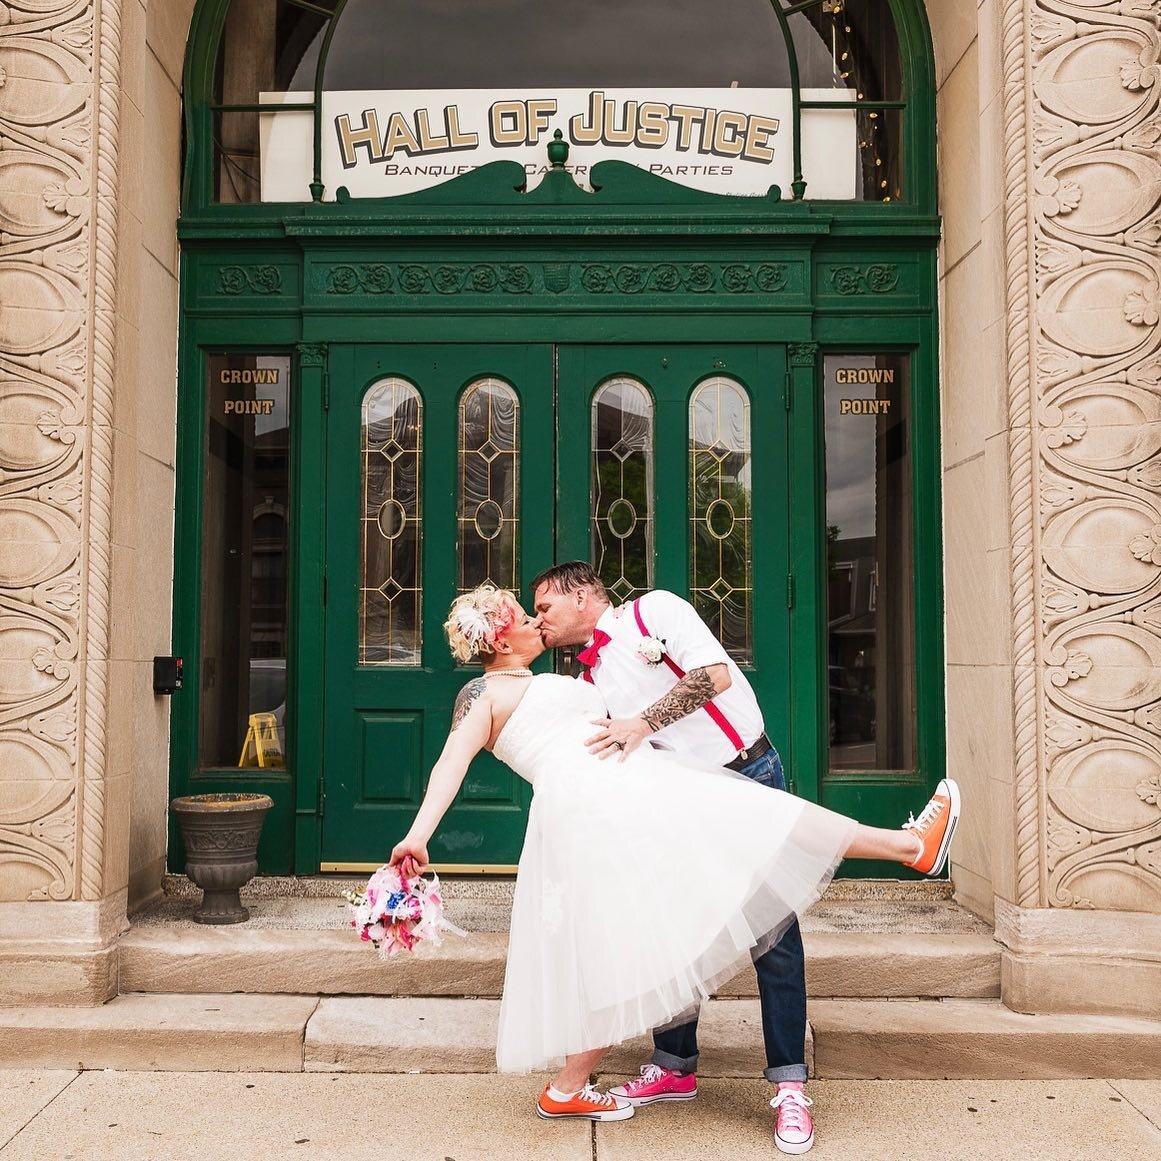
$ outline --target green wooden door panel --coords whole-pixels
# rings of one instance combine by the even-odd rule
[[[783,345],[707,344],[561,346],[558,358],[559,429],[557,559],[590,559],[591,406],[595,392],[610,379],[623,375],[641,383],[652,396],[654,411],[654,585],[690,597],[690,397],[700,384],[719,375],[735,381],[749,396],[752,481],[752,663],[743,666],[755,688],[772,738],[789,759],[789,615],[785,598],[789,540],[787,493],[787,428],[784,396],[786,365]]]
[[[552,478],[552,349],[544,345],[400,346],[342,346],[331,349],[327,450],[327,587],[325,670],[325,803],[320,864],[381,862],[406,831],[421,800],[426,777],[442,749],[455,696],[476,669],[456,666],[448,651],[441,626],[457,590],[457,463],[459,398],[468,384],[492,376],[513,387],[519,399],[521,523],[519,549],[522,570],[551,557],[552,495],[542,484]],[[422,498],[420,572],[422,639],[418,664],[360,664],[358,647],[361,562],[361,423],[363,398],[369,389],[386,378],[401,378],[416,387],[422,399],[420,494]],[[438,865],[515,864],[522,844],[529,789],[489,755],[481,755],[470,771],[458,800],[429,848]]]

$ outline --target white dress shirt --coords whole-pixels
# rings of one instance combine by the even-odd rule
[[[664,642],[667,653],[684,672],[716,664],[727,664],[732,685],[712,700],[748,748],[764,730],[762,714],[749,682],[690,604],[671,592],[655,589],[640,598],[639,611],[649,635]],[[630,603],[604,611],[596,626],[611,637],[601,650],[590,676],[605,699],[613,719],[636,716],[670,691],[679,679],[663,661],[649,665],[636,650],[644,639]],[[706,762],[723,765],[738,756],[723,730],[702,707],[653,734],[649,740],[658,748],[675,750]]]

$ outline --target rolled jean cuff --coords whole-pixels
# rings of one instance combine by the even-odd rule
[[[699,1056],[695,1055],[691,1057],[679,1057],[655,1048],[652,1060],[653,1064],[670,1071],[678,1071],[688,1073],[696,1073]]]
[[[766,1079],[774,1084],[785,1081],[801,1082],[805,1083],[809,1079],[806,1064],[794,1064],[765,1069],[764,1074]]]

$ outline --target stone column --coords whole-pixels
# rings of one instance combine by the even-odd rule
[[[1003,996],[1009,1006],[1024,1011],[1161,1012],[1161,504],[1161,330],[1161,284],[1159,8],[1155,0],[1006,0],[1002,15],[1010,487],[1016,867],[1013,885],[996,888],[997,937],[1004,943]]]
[[[107,758],[111,616],[113,440],[121,23],[121,0],[10,0],[0,7],[0,1001],[93,1002],[116,989],[112,940],[124,924],[128,794],[111,803]]]

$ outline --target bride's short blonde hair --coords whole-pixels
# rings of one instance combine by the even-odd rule
[[[519,603],[514,593],[505,589],[499,589],[490,583],[485,583],[458,597],[453,603],[444,627],[452,654],[458,662],[465,662],[494,653],[496,638],[507,630],[517,615]]]

